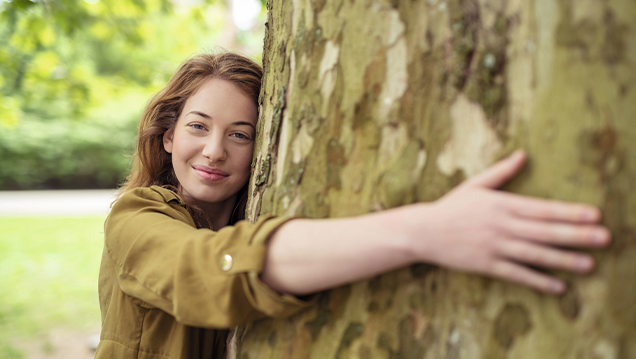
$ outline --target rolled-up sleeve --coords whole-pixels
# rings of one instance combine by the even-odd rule
[[[185,325],[210,328],[226,328],[265,317],[284,317],[295,313],[312,304],[292,296],[276,293],[259,279],[266,252],[266,242],[272,233],[290,218],[271,217],[261,218],[255,223],[241,221],[216,232],[208,229],[196,229],[181,199],[173,193],[163,188],[151,187],[132,190],[121,197],[114,205],[105,225],[105,248],[119,271],[117,280],[122,291],[137,300],[141,306],[158,308],[174,316],[177,321]]]

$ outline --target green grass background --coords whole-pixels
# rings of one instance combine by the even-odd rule
[[[63,218],[49,217],[0,218],[0,359],[25,357],[15,343],[35,338],[52,329],[61,327],[74,330],[87,330],[99,327],[100,317],[97,289],[97,281],[103,245],[103,216]]]

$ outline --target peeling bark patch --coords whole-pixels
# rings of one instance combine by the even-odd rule
[[[364,76],[364,86],[365,92],[360,96],[360,100],[355,105],[353,124],[354,129],[360,128],[372,120],[375,112],[373,110],[376,105],[377,107],[377,101],[381,94],[386,71],[386,61],[385,54],[384,51],[377,53],[375,57],[366,68]]]
[[[406,41],[402,35],[397,41],[395,45],[393,45],[387,50],[386,75],[380,98],[378,118],[384,123],[389,119],[388,116],[392,106],[397,99],[401,98],[406,90],[408,82],[407,63],[407,52]]]
[[[612,344],[606,340],[601,339],[594,347],[594,359],[613,359],[617,358],[615,345]]]
[[[512,345],[516,337],[522,336],[528,332],[532,326],[527,309],[523,306],[518,304],[507,304],[498,315],[495,321],[493,331],[493,335],[498,343],[504,348],[509,349]]]
[[[391,166],[393,162],[407,144],[408,140],[408,134],[407,127],[403,124],[401,124],[396,126],[392,125],[383,126],[381,129],[381,138],[378,153],[378,164],[381,168],[385,168]]]
[[[459,359],[460,357],[461,351],[460,334],[458,330],[454,329],[449,336],[446,347],[447,351],[446,354],[445,359]]]
[[[340,176],[341,170],[346,163],[343,147],[338,143],[337,139],[333,138],[329,140],[327,147],[327,187],[330,188],[341,189],[341,180]]]
[[[303,126],[300,130],[293,141],[292,146],[292,162],[297,164],[306,158],[309,154],[313,146],[314,139],[308,132],[307,126]]]
[[[571,319],[575,319],[578,317],[580,310],[580,306],[579,295],[577,290],[575,286],[569,286],[569,290],[563,295],[559,298],[558,302],[560,310],[565,317]]]
[[[319,80],[322,81],[325,75],[328,71],[332,70],[338,61],[340,49],[333,41],[328,41],[326,44],[324,53],[319,68]]]
[[[496,133],[490,125],[483,108],[470,100],[461,93],[450,107],[451,127],[451,137],[444,147],[437,159],[437,165],[440,171],[447,176],[451,176],[459,169],[463,170],[467,177],[473,176],[487,167],[492,161],[494,157],[502,148],[502,144]]]
[[[362,335],[364,328],[362,324],[357,322],[351,322],[345,331],[342,337],[338,350],[336,354],[336,358],[341,358],[342,352],[348,348],[354,340]]]
[[[338,61],[340,50],[339,46],[332,41],[327,41],[322,59],[319,68],[319,81],[323,82],[328,71],[330,71],[334,68]]]
[[[323,56],[319,68],[319,80],[321,84],[320,92],[322,97],[323,104],[322,109],[324,114],[326,112],[329,101],[328,101],[335,88],[337,77],[337,71],[335,67],[338,62],[340,52],[340,48],[332,41],[328,41],[325,46]]]
[[[398,39],[404,35],[405,28],[404,24],[400,18],[398,11],[393,10],[388,13],[389,25],[388,38],[387,45],[392,46],[396,43]]]
[[[413,325],[413,339],[420,339],[429,326],[429,319],[423,314],[421,310],[417,309],[413,309],[410,314],[412,319]]]

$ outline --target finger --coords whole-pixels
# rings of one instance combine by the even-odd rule
[[[596,225],[580,225],[529,220],[521,219],[512,217],[502,224],[502,230],[513,237],[536,241],[552,245],[575,247],[600,248],[609,244],[610,238],[610,233],[606,228]]]
[[[564,270],[579,273],[589,273],[594,267],[594,261],[591,255],[567,251],[526,242],[519,240],[516,241],[512,240],[503,242],[500,246],[500,255],[504,256],[509,259],[526,264],[546,268]]]
[[[508,157],[497,162],[481,173],[469,179],[465,183],[465,185],[482,187],[495,189],[501,186],[516,175],[519,172],[526,160],[526,156],[524,151],[518,150]]]
[[[554,277],[534,271],[524,266],[507,261],[498,261],[493,263],[491,275],[497,278],[521,284],[549,294],[559,294],[565,292],[566,286],[564,282]]]
[[[509,193],[500,193],[501,196],[505,196],[506,200],[502,202],[513,214],[524,217],[533,218],[551,221],[562,221],[582,223],[597,223],[601,218],[601,213],[598,208],[591,205],[579,203],[569,203],[560,201],[535,198]]]

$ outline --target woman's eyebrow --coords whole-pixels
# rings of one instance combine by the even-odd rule
[[[244,121],[236,121],[238,122],[233,122],[232,125],[246,125],[252,127],[255,131],[255,126],[251,123]]]
[[[186,115],[194,114],[205,118],[209,120],[212,120],[212,117],[206,114],[199,111],[191,111]],[[254,125],[252,123],[245,121],[235,121],[237,122],[233,122],[232,125],[246,125],[251,127],[255,130],[254,131],[256,130]]]
[[[208,115],[204,113],[197,111],[191,111],[186,115],[194,114],[211,120],[212,119],[211,116]]]

